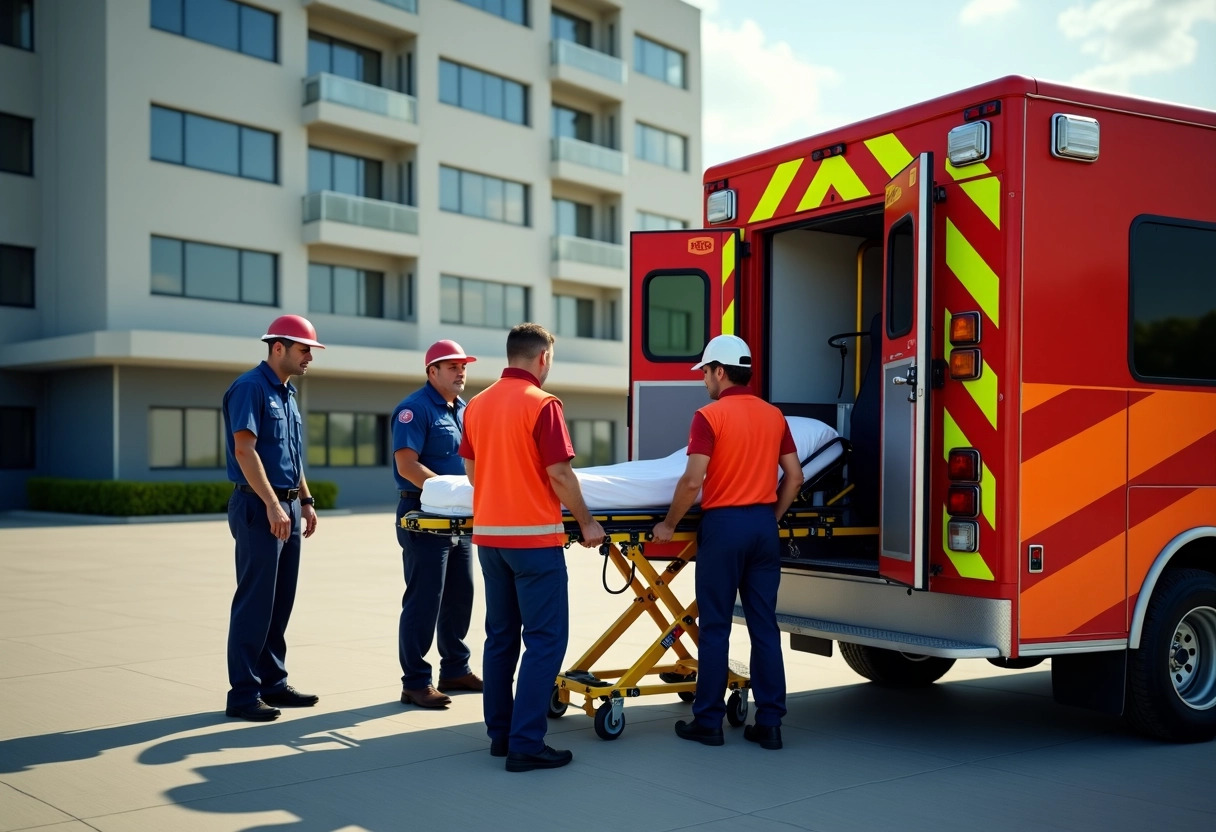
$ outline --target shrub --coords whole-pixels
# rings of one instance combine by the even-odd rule
[[[33,510],[115,516],[142,516],[176,514],[225,513],[233,485],[227,482],[142,482],[111,480],[82,480],[46,477],[29,478],[26,485],[29,508]],[[333,482],[320,481],[309,484],[318,509],[332,508],[336,505],[337,487]]]

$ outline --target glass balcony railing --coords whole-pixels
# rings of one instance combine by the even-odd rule
[[[566,260],[615,269],[624,269],[624,246],[581,237],[564,235],[557,235],[552,238],[552,260]]]
[[[304,80],[304,105],[319,101],[327,101],[412,123],[417,123],[417,103],[415,97],[382,87],[327,73],[319,73]]]
[[[385,4],[402,10],[411,13],[417,14],[417,0],[378,0]]]
[[[625,83],[625,65],[620,59],[574,42],[562,39],[551,40],[551,64],[571,66],[618,83]]]
[[[552,160],[570,162],[606,171],[613,174],[624,175],[626,168],[626,157],[621,151],[569,137],[562,136],[552,138]]]
[[[416,207],[375,199],[328,191],[308,193],[303,199],[303,223],[326,220],[388,231],[411,234],[418,234],[418,211]]]

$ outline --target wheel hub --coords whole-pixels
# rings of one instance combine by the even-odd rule
[[[1209,607],[1197,607],[1182,617],[1175,630],[1169,652],[1169,673],[1177,695],[1190,707],[1199,710],[1206,710],[1216,705],[1216,609]]]

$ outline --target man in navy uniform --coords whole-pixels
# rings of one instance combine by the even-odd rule
[[[398,524],[396,533],[402,552],[405,585],[399,627],[399,657],[402,670],[402,703],[429,708],[445,708],[451,701],[447,691],[483,691],[483,681],[470,670],[470,649],[465,642],[470,624],[473,601],[473,579],[471,547],[468,537],[454,537],[407,531]],[[466,365],[476,360],[452,340],[439,340],[428,349],[425,358],[427,383],[396,405],[392,422],[395,477],[400,497],[397,518],[420,508],[423,482],[436,475],[465,475],[465,465],[459,454],[465,402],[459,397],[465,386]],[[425,660],[436,634],[441,661],[436,691],[430,663]]]
[[[310,537],[316,529],[317,517],[303,472],[302,422],[290,376],[306,374],[313,348],[323,348],[311,323],[298,315],[285,315],[273,320],[262,340],[268,343],[268,359],[237,378],[223,397],[228,477],[236,485],[228,503],[229,528],[235,541],[237,586],[232,603],[227,653],[229,680],[226,715],[254,721],[271,721],[281,714],[275,706],[304,707],[315,705],[319,697],[301,693],[287,683],[285,632],[294,602],[299,568],[302,537]]]

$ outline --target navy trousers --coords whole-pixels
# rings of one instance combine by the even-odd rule
[[[445,680],[470,674],[470,650],[465,641],[470,624],[474,595],[471,546],[468,537],[459,537],[454,544],[451,537],[404,530],[397,522],[397,537],[402,550],[405,589],[399,625],[399,654],[404,689],[422,689],[433,683],[432,667],[425,659],[436,637],[441,660],[439,678]],[[420,507],[419,497],[401,498],[397,518]]]
[[[277,540],[271,532],[264,503],[258,495],[234,490],[228,502],[228,525],[235,542],[236,588],[231,607],[227,654],[230,689],[227,698],[228,707],[242,707],[251,704],[263,694],[281,691],[287,684],[285,632],[295,599],[301,552],[300,501],[281,502],[291,521],[292,532],[286,541]]]
[[[729,642],[736,594],[742,603],[751,644],[750,664],[751,686],[756,705],[756,725],[779,726],[786,711],[786,685],[779,629],[776,618],[777,593],[780,580],[780,541],[772,507],[765,505],[711,509],[704,512],[699,530],[695,572],[695,587],[699,613],[698,671],[696,693],[692,709],[696,722],[707,727],[719,727],[725,714],[724,692],[727,684]]]
[[[531,549],[500,548],[478,545],[486,592],[486,638],[483,660],[483,707],[488,737],[495,743],[507,738],[510,752],[534,754],[544,750],[549,701],[565,656],[569,634],[568,576],[562,547],[557,546]],[[512,682],[518,661],[519,672],[512,697]],[[521,629],[524,652],[520,661]]]

